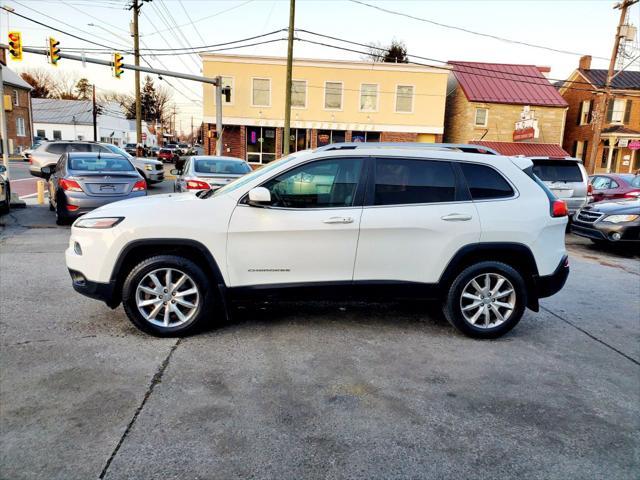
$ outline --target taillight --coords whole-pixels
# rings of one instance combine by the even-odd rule
[[[147,189],[146,181],[143,178],[142,180],[138,180],[134,185],[132,191],[143,191]]]
[[[587,191],[588,195],[592,195],[593,191],[593,186],[592,184],[588,184],[587,189]]]
[[[78,182],[72,180],[61,178],[59,181],[59,185],[63,190],[68,191],[78,192],[82,192],[83,190]]]
[[[561,217],[568,216],[568,208],[566,203],[562,200],[554,200],[552,204],[552,217]]]
[[[187,189],[196,189],[201,190],[210,188],[209,184],[205,182],[197,180],[190,180],[188,181],[187,182]]]
[[[639,198],[640,196],[640,191],[633,191],[625,193],[624,197],[627,198]]]
[[[79,209],[79,206],[73,205],[67,205],[66,207],[68,211],[75,211]]]

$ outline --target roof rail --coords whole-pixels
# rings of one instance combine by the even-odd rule
[[[394,148],[417,149],[444,150],[449,150],[467,153],[473,153],[499,155],[496,150],[481,145],[467,144],[437,143],[407,142],[340,142],[318,147],[316,151],[352,150],[357,149]]]

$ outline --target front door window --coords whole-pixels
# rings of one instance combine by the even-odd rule
[[[246,141],[247,161],[254,163],[267,163],[275,159],[276,145],[275,146],[276,133],[276,129],[268,127],[247,127],[246,132]]]

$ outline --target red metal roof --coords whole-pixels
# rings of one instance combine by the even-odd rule
[[[498,64],[489,63],[450,61],[456,78],[469,101],[476,102],[564,107],[569,105],[535,65]]]
[[[503,155],[512,156],[520,155],[529,156],[570,157],[570,154],[563,149],[559,145],[553,144],[514,142],[475,141],[471,141],[470,143],[491,148]]]

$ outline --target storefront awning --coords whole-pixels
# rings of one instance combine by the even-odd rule
[[[536,156],[551,157],[570,157],[570,154],[564,150],[561,146],[554,144],[515,142],[474,141],[469,143],[484,146],[494,149],[502,155],[513,156],[520,155],[530,157]]]

